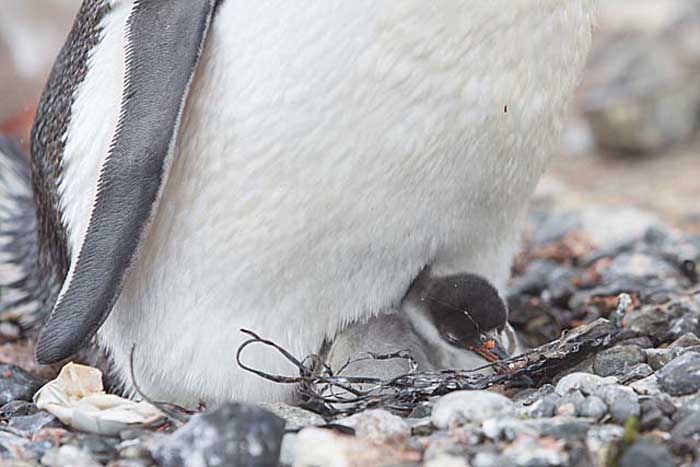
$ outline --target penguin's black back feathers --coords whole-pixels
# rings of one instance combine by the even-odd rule
[[[39,255],[36,214],[31,185],[31,179],[29,162],[16,144],[0,136],[0,319],[10,319],[29,324],[40,318],[44,303],[51,287],[45,280],[39,268]]]

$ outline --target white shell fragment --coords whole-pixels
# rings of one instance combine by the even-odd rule
[[[152,424],[161,419],[163,415],[157,408],[146,402],[137,402],[114,395],[106,394],[102,382],[102,372],[91,367],[70,363],[64,366],[57,378],[39,389],[34,396],[34,401],[38,408],[47,411],[69,426],[82,431],[103,435],[113,436],[128,428]]]

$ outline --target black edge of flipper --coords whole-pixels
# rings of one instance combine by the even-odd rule
[[[181,117],[215,9],[216,0],[136,0],[127,27],[129,48],[127,52],[125,87],[122,98],[120,118],[110,151],[101,171],[93,211],[77,260],[72,264],[56,304],[40,335],[36,350],[37,360],[41,363],[54,363],[68,358],[89,342],[110,313],[118,298],[157,208],[168,174]]]

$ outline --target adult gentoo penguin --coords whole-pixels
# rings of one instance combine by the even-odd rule
[[[128,387],[130,349],[137,348],[134,370],[142,390],[152,398],[189,405],[227,400],[288,400],[294,388],[268,383],[237,368],[234,353],[245,337],[238,330],[249,328],[300,356],[315,352],[349,324],[398,309],[412,282],[426,266],[436,278],[466,271],[482,276],[501,290],[507,278],[527,200],[550,157],[560,124],[589,48],[594,0],[302,0],[85,0],[46,87],[33,132],[32,166],[41,258],[40,267],[61,290],[46,301],[53,308],[36,345],[38,361],[48,363],[68,358],[96,334]],[[246,364],[272,373],[290,370],[275,353],[259,350],[246,353]]]

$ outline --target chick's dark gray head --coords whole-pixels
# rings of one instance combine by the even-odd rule
[[[505,327],[507,319],[507,308],[494,286],[487,280],[482,277],[472,274],[466,273],[443,277],[429,277],[421,285],[419,292],[419,298],[429,318],[442,338],[451,344],[461,348],[468,348],[481,345],[484,341],[486,335],[492,331],[501,331]]]

